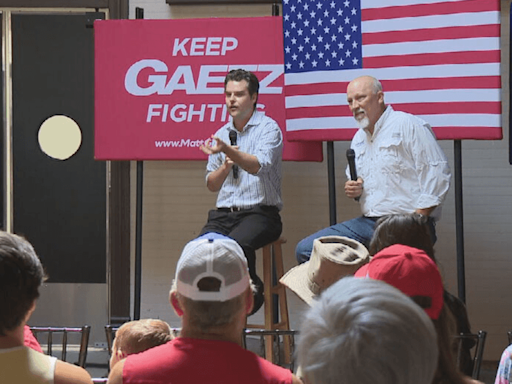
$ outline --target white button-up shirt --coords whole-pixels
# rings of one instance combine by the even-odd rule
[[[363,178],[363,193],[360,199],[360,203],[363,215],[370,217],[378,217],[389,214],[411,213],[418,209],[438,206],[431,215],[439,220],[441,204],[444,200],[449,188],[451,175],[446,156],[438,144],[430,125],[422,119],[407,113],[395,111],[388,105],[385,111],[375,125],[373,135],[366,129],[359,129],[351,142],[351,147],[355,152],[356,169],[359,177]],[[350,178],[348,166],[345,174]]]

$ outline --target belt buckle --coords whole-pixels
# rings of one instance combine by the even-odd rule
[[[239,212],[241,209],[242,208],[236,207],[230,207],[230,211],[233,212]]]

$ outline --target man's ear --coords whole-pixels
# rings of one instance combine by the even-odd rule
[[[251,288],[248,288],[246,292],[246,314],[249,315],[252,311],[254,304],[254,296]]]
[[[384,93],[381,91],[379,91],[378,94],[378,100],[380,104],[384,104],[385,103],[384,98]]]
[[[171,291],[173,292],[170,292],[170,301],[171,305],[178,316],[181,317],[183,316],[183,311],[181,307],[181,305],[177,296],[177,294],[175,291]]]
[[[119,348],[115,348],[114,350],[113,348],[113,353],[115,353],[117,357],[118,361],[119,361],[127,357],[128,355],[128,354],[124,352],[120,349]]]

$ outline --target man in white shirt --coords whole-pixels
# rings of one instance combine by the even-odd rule
[[[323,236],[345,236],[356,240],[368,247],[373,233],[375,223],[380,217],[391,214],[418,213],[429,217],[432,237],[435,242],[435,221],[440,218],[441,205],[444,200],[450,185],[451,174],[446,157],[439,145],[429,124],[423,120],[408,113],[394,111],[392,107],[385,105],[381,82],[370,76],[362,76],[351,81],[347,88],[347,101],[359,128],[352,141],[351,146],[355,153],[355,157],[358,179],[352,182],[347,166],[347,175],[349,179],[345,184],[345,194],[350,198],[358,199],[361,206],[362,216],[324,229],[300,241],[296,249],[296,256],[299,263],[309,260],[314,239]]]
[[[209,211],[207,223],[201,231],[201,235],[210,232],[226,235],[237,241],[242,248],[247,259],[251,278],[257,289],[254,299],[253,314],[263,305],[263,283],[256,273],[255,251],[269,243],[278,239],[282,231],[282,224],[279,212],[282,208],[281,189],[281,168],[283,139],[281,130],[275,121],[256,109],[259,89],[259,81],[253,73],[240,69],[229,71],[224,83],[225,101],[231,120],[217,131],[200,149],[209,156],[207,167],[206,182],[208,190],[218,193],[216,208]],[[229,145],[234,139],[235,145]]]

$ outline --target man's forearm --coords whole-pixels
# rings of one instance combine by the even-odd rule
[[[431,206],[433,207],[425,208],[417,208],[415,212],[422,215],[426,216],[430,216],[430,215],[432,212],[436,207],[437,206]]]
[[[222,186],[226,178],[231,170],[231,167],[225,163],[220,167],[214,171],[209,174],[207,180],[207,188],[212,192],[218,192]]]
[[[236,164],[247,172],[251,174],[256,174],[259,170],[261,166],[260,165],[258,160],[256,156],[240,151],[228,145],[223,152]]]

